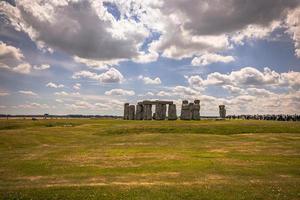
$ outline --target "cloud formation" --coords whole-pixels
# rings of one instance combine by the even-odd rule
[[[89,0],[85,1],[67,0],[46,2],[37,0],[24,0],[16,2],[16,7],[6,2],[1,2],[1,9],[12,26],[17,30],[25,32],[42,49],[63,51],[73,56],[75,60],[92,67],[106,68],[117,64],[123,60],[132,60],[139,63],[152,62],[158,59],[160,53],[165,57],[179,59],[228,50],[235,44],[243,44],[243,39],[261,39],[268,36],[278,28],[286,28],[295,42],[295,54],[299,57],[299,39],[298,35],[299,25],[299,0],[293,0],[257,0],[253,1],[229,0],[220,4],[219,0],[205,0],[201,1],[195,0],[167,0],[145,1],[125,0],[115,1],[111,0],[105,1],[97,1]],[[146,50],[141,48],[153,31],[162,34],[159,38],[150,42],[147,46]],[[108,3],[115,6],[120,16],[110,12],[107,6]]]
[[[129,59],[139,55],[138,46],[142,43],[144,38],[148,35],[148,31],[141,25],[132,20],[126,20],[122,19],[118,21],[108,12],[102,1],[97,2],[92,0],[86,1],[65,0],[59,1],[53,1],[47,2],[35,0],[25,0],[21,1],[17,1],[15,7],[5,2],[1,2],[2,12],[6,14],[12,24],[17,30],[21,30],[28,34],[31,39],[36,42],[41,49],[50,49],[61,50],[75,56],[82,58],[86,61],[89,59],[109,62],[120,59]]]
[[[240,87],[245,86],[286,86],[295,90],[300,90],[300,72],[296,72],[292,71],[283,73],[279,73],[269,68],[264,68],[263,72],[253,67],[244,67],[237,71],[233,71],[229,74],[222,74],[218,72],[213,72],[215,73],[208,74],[206,79],[202,78],[198,75],[187,77],[190,86],[195,87],[204,87],[210,85],[226,85],[227,89],[231,90],[235,88],[227,86],[227,85]]]
[[[73,89],[78,90],[82,89],[81,88],[81,84],[79,83],[75,83],[77,84],[73,85]]]
[[[295,42],[295,54],[299,59],[300,57],[300,7],[290,12],[287,17],[286,22],[288,26],[288,31],[291,35],[292,38]]]
[[[38,94],[32,91],[28,90],[19,90],[21,91],[17,91],[21,94],[31,96],[38,96]]]
[[[46,84],[46,87],[55,88],[62,88],[65,86],[62,84],[58,84],[51,82],[50,82]]]
[[[131,96],[135,95],[135,92],[132,90],[117,89],[113,89],[108,91],[107,92],[106,90],[105,95],[109,95],[110,97],[110,95],[123,96]]]
[[[144,84],[149,85],[157,85],[161,84],[161,81],[159,77],[157,77],[153,79],[149,77],[145,77],[141,75],[138,77],[138,79],[143,80]]]
[[[99,74],[88,71],[80,71],[73,74],[72,78],[77,79],[82,78],[86,78],[99,81],[99,82],[104,83],[119,83],[123,81],[121,80],[125,80],[124,79],[123,75],[116,69],[114,68],[110,68],[109,70],[103,73]]]
[[[214,63],[219,63],[217,62],[225,63],[229,63],[235,61],[234,57],[230,56],[224,56],[217,54],[205,54],[201,56],[193,58],[193,60],[191,62],[192,65],[195,66],[205,66]]]
[[[21,50],[20,49],[0,41],[0,68],[6,69],[12,71],[24,74],[28,74],[31,72],[31,68],[32,68],[30,64],[24,61],[24,56]]]
[[[50,68],[51,66],[48,64],[43,64],[39,65],[35,65],[32,67],[36,70],[45,70]]]

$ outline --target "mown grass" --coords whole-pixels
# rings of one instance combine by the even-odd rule
[[[0,120],[0,199],[273,199],[300,199],[300,122],[253,121],[234,120],[216,121],[211,120],[193,121],[134,121],[112,120],[82,119],[50,119],[46,120]]]

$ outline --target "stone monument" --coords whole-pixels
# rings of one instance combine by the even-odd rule
[[[129,120],[134,120],[135,118],[135,106],[133,105],[129,105]]]
[[[144,107],[142,103],[140,101],[136,106],[136,117],[135,115],[136,120],[143,120],[144,114]]]
[[[226,112],[225,105],[219,105],[219,110],[220,118],[226,118]]]
[[[123,119],[125,120],[129,120],[129,103],[125,103],[124,106],[124,115]]]
[[[195,120],[200,120],[200,100],[195,100],[194,103],[192,110],[192,119]]]
[[[191,114],[190,105],[187,100],[183,100],[182,103],[181,110],[181,114],[180,119],[183,120],[190,120],[191,118]]]
[[[176,105],[174,104],[170,104],[168,108],[168,120],[177,120],[177,116]]]
[[[169,109],[168,113],[170,113],[170,119],[173,120],[177,119],[176,109],[176,105],[171,101],[150,101],[144,100],[146,101],[139,102],[136,106],[136,110],[134,105],[129,105],[129,103],[124,104],[124,120],[134,120],[132,119],[139,120],[153,120],[151,119],[160,120],[165,120],[167,116],[166,111],[167,113],[167,105],[169,105]],[[155,111],[152,117],[152,105],[156,106],[155,107]]]
[[[152,120],[152,104],[144,104],[143,102],[144,112],[143,119],[146,120]]]

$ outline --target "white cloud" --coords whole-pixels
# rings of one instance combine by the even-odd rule
[[[13,71],[24,74],[29,74],[31,71],[31,65],[27,63],[23,63],[21,64],[20,64],[17,66],[11,69],[13,70]]]
[[[87,66],[97,70],[108,70],[109,68],[109,66],[116,65],[122,60],[113,60],[105,61],[90,59],[81,58],[77,56],[74,56],[74,60],[79,63],[85,64]]]
[[[75,83],[77,84],[73,85],[73,89],[78,90],[80,90],[81,86],[81,84],[79,83]]]
[[[185,96],[194,96],[201,95],[199,94],[201,93],[196,90],[188,87],[182,86],[174,86],[176,87],[172,88],[172,90],[175,94]]]
[[[97,111],[97,113],[106,110],[106,111],[109,110],[113,109],[118,111],[122,111],[124,103],[124,102],[117,100],[116,100],[97,98],[97,101],[95,102],[90,101],[92,100],[86,101],[88,100],[77,100],[74,102],[70,104],[65,104],[66,107],[71,110],[77,110],[75,111],[86,110],[90,110]]]
[[[151,85],[157,85],[161,84],[161,81],[159,77],[157,77],[153,79],[152,79],[149,77],[145,77],[141,75],[138,77],[138,79],[143,80],[144,84]]]
[[[65,92],[66,91],[62,91],[60,92],[56,92],[53,94],[60,96],[69,96],[69,93]]]
[[[158,52],[162,52],[162,56],[179,60],[179,59],[191,57],[195,55],[199,55],[207,52],[211,52],[220,51],[228,49],[230,45],[227,36],[223,35],[219,36],[193,36],[188,33],[184,33],[180,30],[175,30],[176,34],[173,34],[174,31],[168,31],[157,41],[152,42],[150,46],[150,50]],[[173,29],[178,29],[177,27]]]
[[[198,75],[187,77],[189,83],[191,87],[199,88],[211,85],[222,85],[227,89],[232,91],[235,89],[231,86],[239,87],[250,86],[286,86],[291,88],[295,90],[300,90],[300,72],[296,72],[292,71],[284,73],[279,73],[269,68],[264,68],[263,72],[253,67],[246,67],[236,71],[233,71],[229,74],[222,74],[218,72],[213,72],[215,73],[208,74],[206,79],[203,79]]]
[[[131,96],[135,95],[135,92],[131,90],[117,89],[113,89],[108,91],[107,92],[106,90],[105,95],[110,95],[125,96]]]
[[[227,90],[232,94],[235,95],[239,95],[243,96],[244,95],[248,96],[250,95],[258,97],[265,96],[269,96],[274,94],[274,93],[266,89],[260,88],[245,88],[245,89],[237,87],[230,85],[226,85],[221,87]]]
[[[277,29],[282,27],[281,22],[279,21],[274,21],[268,26],[254,25],[252,24],[247,26],[243,29],[239,31],[234,33],[230,39],[233,42],[236,44],[243,45],[245,41],[245,40],[262,39],[266,38],[273,32]]]
[[[294,0],[281,1],[279,0],[266,0],[259,2],[254,2],[246,6],[238,0],[229,1],[219,6],[219,0],[202,1],[192,0],[180,1],[182,0],[164,0],[162,4],[155,6],[160,8],[159,12],[152,12],[151,14],[155,13],[156,21],[163,23],[158,29],[162,34],[158,41],[153,42],[149,48],[157,52],[162,52],[163,56],[176,59],[195,56],[208,53],[213,53],[223,51],[232,48],[231,42],[238,44],[243,44],[244,39],[262,39],[266,38],[276,29],[283,26],[281,20],[286,17],[287,11],[298,6],[300,1]]]
[[[193,75],[195,76],[187,77],[186,75],[186,77],[188,80],[189,85],[194,88],[203,88],[204,84],[204,80],[198,75]]]
[[[49,109],[50,107],[50,106],[46,104],[42,104],[34,102],[31,103],[23,104],[15,106],[12,107],[16,108],[29,109]]]
[[[119,19],[117,21],[101,1],[87,1],[67,0],[46,2],[37,0],[16,1],[15,7],[6,2],[1,2],[1,11],[16,30],[25,32],[42,49],[58,49],[72,55],[76,61],[95,68],[104,69],[112,65],[116,65],[121,61],[130,59],[136,62],[143,63],[155,61],[160,55],[171,58],[179,59],[224,51],[232,48],[233,44],[243,44],[245,39],[265,39],[278,28],[284,28],[284,23],[295,43],[296,55],[299,55],[299,40],[298,35],[299,17],[299,11],[295,11],[300,4],[298,0],[269,0],[259,1],[247,4],[243,3],[238,0],[233,0],[223,3],[221,7],[219,0],[202,1],[192,0],[159,0],[151,1],[129,0],[109,1],[117,6],[120,13]],[[141,48],[148,39],[152,32],[162,35],[155,41],[150,41],[147,50]]]
[[[164,91],[161,91],[157,93],[157,96],[163,97],[166,96],[172,96],[172,93]]]
[[[55,99],[55,101],[59,103],[62,103],[65,102],[61,99]]]
[[[230,56],[224,56],[216,54],[205,54],[199,57],[195,57],[191,62],[192,65],[195,66],[205,66],[214,63],[218,63],[220,62],[225,63],[229,63],[235,61],[234,57]]]
[[[149,96],[154,96],[154,93],[152,92],[147,92],[146,95]]]
[[[282,85],[286,85],[296,90],[299,90],[300,88],[300,72],[288,71],[290,72],[282,73],[281,76]]]
[[[45,70],[50,68],[51,66],[48,64],[42,64],[38,66],[36,65],[35,65],[32,67],[36,70]]]
[[[0,96],[7,96],[11,94],[7,92],[0,92]]]
[[[256,96],[269,96],[275,93],[269,91],[265,89],[252,88],[248,88],[248,89],[245,90],[249,93],[248,94]]]
[[[82,78],[86,78],[99,81],[99,82],[104,83],[119,83],[123,81],[124,79],[123,75],[116,69],[114,68],[110,68],[109,70],[103,73],[99,74],[88,71],[82,71],[74,73],[75,74],[71,77],[73,78],[76,79]]]
[[[244,89],[241,89],[241,88],[230,85],[225,85],[221,87],[227,90],[232,94],[236,95],[243,94],[245,93]]]
[[[20,49],[13,46],[8,45],[5,43],[1,41],[0,42],[0,61],[1,63],[5,61],[6,60],[15,60],[22,61],[22,60],[24,57]]]
[[[275,20],[285,16],[288,9],[294,8],[299,4],[299,0],[287,0],[283,1],[279,0],[271,0],[257,1],[247,4],[238,0],[234,0],[223,2],[221,6],[219,0],[204,0],[206,1],[188,0],[184,1],[178,0],[165,0],[163,9],[165,12],[165,16],[174,13],[182,18],[178,17],[185,30],[198,35],[218,35],[224,33],[229,33],[238,31],[251,24],[258,25],[267,25]]]
[[[46,84],[46,87],[55,88],[62,88],[65,86],[62,84],[57,84],[52,82],[48,82],[50,83]]]
[[[140,52],[139,55],[135,58],[133,58],[133,61],[139,63],[148,63],[156,61],[158,59],[159,55],[158,53],[150,49],[149,52],[150,53]]]
[[[86,101],[77,101],[73,104],[67,104],[67,106],[68,106],[72,109],[93,109],[94,107],[94,105]]]
[[[289,12],[288,17],[287,16],[286,22],[288,27],[288,31],[291,35],[292,38],[295,42],[295,54],[299,59],[300,57],[300,7],[298,8],[293,10]]]
[[[37,94],[32,91],[25,90],[27,91],[23,90],[19,90],[21,91],[17,91],[21,94],[32,96],[38,96],[38,94]]]
[[[148,36],[149,32],[146,27],[130,18],[125,19],[124,15],[120,20],[116,20],[107,10],[102,1],[78,1],[68,0],[43,2],[38,0],[24,0],[22,1],[16,1],[16,6],[14,7],[5,2],[1,2],[0,11],[9,18],[10,22],[15,29],[27,33],[31,40],[35,41],[39,48],[48,50],[51,49],[64,51],[71,55],[86,59],[85,61],[94,60],[109,62],[121,59],[130,59],[139,55],[139,51],[138,47],[142,44],[144,39]]]
[[[0,41],[0,68],[8,69],[8,70],[24,74],[29,74],[31,70],[31,65],[23,60],[24,59],[24,55],[22,53],[20,49],[13,46],[8,45],[5,43]]]

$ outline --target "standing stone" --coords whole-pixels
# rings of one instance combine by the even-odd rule
[[[153,118],[156,120],[162,120],[163,116],[162,118],[162,112],[163,106],[162,108],[163,105],[159,103],[158,102],[155,106],[155,113]]]
[[[124,114],[123,119],[125,120],[129,120],[129,103],[125,103],[124,106]]]
[[[150,104],[144,104],[144,113],[143,111],[144,116],[143,119],[146,120],[152,120],[152,105]]]
[[[183,100],[185,101],[182,101],[181,114],[180,119],[185,120],[189,120],[191,119],[191,115],[190,106],[187,100]]]
[[[162,120],[165,120],[166,118],[166,114],[167,108],[166,104],[162,104]]]
[[[156,103],[154,118],[156,120],[165,120],[166,116],[166,112],[167,108],[165,103],[158,103],[160,102]]]
[[[225,118],[226,116],[226,112],[225,105],[219,105],[219,110],[220,118]]]
[[[136,119],[137,120],[142,120],[143,118],[143,104],[140,102],[139,102],[136,107],[136,117],[135,115]]]
[[[177,120],[177,116],[176,105],[174,104],[169,104],[168,113],[168,120]]]
[[[200,120],[200,100],[195,100],[194,103],[192,111],[192,119],[195,120]]]
[[[188,118],[193,119],[193,113],[194,103],[189,103],[189,110],[190,112],[189,113],[190,117]]]
[[[135,118],[135,106],[134,105],[130,105],[129,108],[129,120],[134,120]]]

